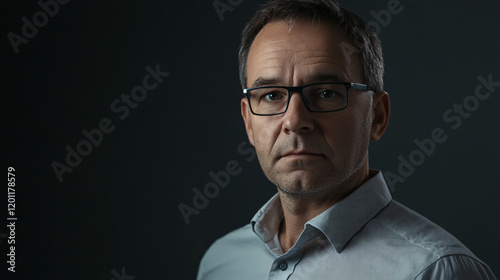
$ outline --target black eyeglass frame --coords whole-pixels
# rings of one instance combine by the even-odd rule
[[[334,112],[342,110],[346,108],[348,104],[349,94],[349,89],[351,88],[365,91],[369,91],[371,90],[370,86],[364,84],[348,82],[324,82],[320,83],[316,83],[308,84],[300,86],[293,87],[281,86],[263,86],[243,89],[243,95],[247,98],[250,109],[253,115],[262,116],[268,116],[284,114],[287,110],[289,105],[291,94],[294,92],[298,92],[301,96],[305,106],[308,111],[311,112],[323,113]],[[312,110],[309,106],[307,101],[303,93],[303,89],[307,87],[321,84],[343,84],[346,88],[346,101],[344,107],[337,109],[333,110],[323,111]],[[251,105],[250,96],[250,91],[257,89],[264,89],[267,88],[279,88],[286,89],[288,93],[286,106],[283,112],[276,113],[270,114],[258,114],[254,112]]]

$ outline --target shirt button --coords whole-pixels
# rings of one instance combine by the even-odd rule
[[[286,262],[283,262],[279,264],[279,268],[283,271],[285,271],[287,268],[288,267]]]

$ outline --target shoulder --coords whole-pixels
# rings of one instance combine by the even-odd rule
[[[257,238],[253,232],[250,224],[247,225],[232,231],[221,237],[214,242],[209,248],[202,259],[202,264],[204,263],[211,262],[215,259],[221,260],[220,255],[225,256],[230,258],[232,253],[234,253],[236,247],[245,246],[249,243],[255,242]]]
[[[258,238],[253,232],[251,224],[246,225],[241,227],[237,229],[230,232],[216,240],[210,247],[207,252],[207,254],[216,253],[221,250],[225,251],[229,248],[233,248],[236,246],[243,246],[249,243],[255,242]]]
[[[496,278],[487,265],[468,255],[449,255],[451,256],[446,256],[439,259],[434,262],[422,271],[419,274],[414,280],[440,279],[453,279],[462,280],[474,279],[495,280]]]
[[[429,254],[433,255],[437,259],[444,256],[456,254],[468,255],[475,258],[472,252],[463,245],[459,240],[442,228],[416,212],[393,200],[388,205],[386,209],[375,219],[379,223],[387,230],[391,232],[396,236],[395,238],[399,237],[406,246],[414,247],[418,247]]]
[[[473,254],[469,249],[450,233],[421,215],[399,203],[395,201],[391,201],[388,205],[373,221],[376,225],[390,241],[390,246],[401,253],[395,254],[401,256],[405,255],[402,251],[406,252],[405,264],[413,259],[412,270],[414,275],[418,275],[417,279],[495,279],[488,266]],[[494,278],[486,277],[478,277],[484,275],[490,275]]]
[[[248,224],[231,232],[216,240],[207,250],[200,263],[198,274],[198,279],[214,279],[221,275],[230,274],[234,271],[247,267],[249,263],[254,263],[263,261],[268,254],[267,246],[261,241],[253,231],[251,224]]]

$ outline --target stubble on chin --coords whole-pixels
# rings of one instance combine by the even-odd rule
[[[272,178],[268,178],[278,189],[282,194],[297,198],[329,193],[336,192],[336,189],[340,188],[345,179],[333,174],[336,172],[327,172],[327,176],[321,174],[298,177],[288,174],[281,174]],[[275,177],[281,178],[279,180]]]

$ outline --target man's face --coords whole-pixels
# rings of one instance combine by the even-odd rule
[[[292,93],[287,113],[271,116],[255,116],[248,110],[248,100],[244,98],[241,103],[243,116],[250,142],[255,146],[259,161],[266,176],[282,191],[289,193],[303,194],[333,191],[344,183],[364,179],[368,173],[368,150],[372,118],[372,105],[371,92],[350,89],[347,109],[335,112],[319,113],[307,111],[299,93]],[[295,21],[292,26],[282,20],[267,24],[257,35],[250,49],[247,62],[247,87],[272,85],[285,86],[298,86],[312,83],[341,81],[363,83],[361,63],[357,54],[352,52],[353,44],[347,39],[329,22],[317,22]]]

